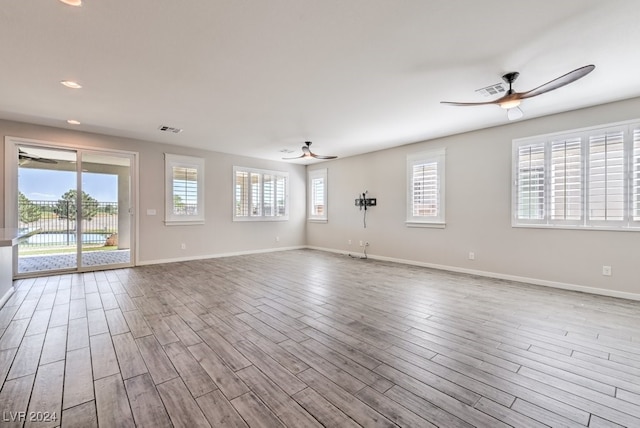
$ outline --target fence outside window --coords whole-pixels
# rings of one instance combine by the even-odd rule
[[[82,203],[80,209],[76,209],[76,202],[67,200],[48,201],[29,200],[18,204],[19,212],[19,229],[34,233],[21,243],[22,246],[37,247],[75,246],[77,241],[77,233],[79,225],[82,232],[81,243],[98,246],[107,244],[107,239],[118,232],[118,202],[105,202],[91,201]],[[79,223],[76,218],[79,210],[82,214],[83,220]]]

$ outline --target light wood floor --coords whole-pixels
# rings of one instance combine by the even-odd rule
[[[501,427],[584,426],[595,427],[640,426],[640,303],[450,273],[307,250],[300,250],[90,273],[46,277],[17,281],[17,291],[0,312],[0,425],[47,427],[208,426],[297,427],[316,426]]]

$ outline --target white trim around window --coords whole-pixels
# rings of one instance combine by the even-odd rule
[[[315,222],[327,222],[328,219],[327,194],[328,185],[327,180],[328,173],[326,168],[324,169],[308,170],[308,221]]]
[[[205,160],[202,158],[165,153],[165,225],[193,225],[204,224],[205,220],[204,187]]]
[[[640,122],[636,120],[542,136],[513,140],[512,148],[512,226],[599,230],[640,230]]]
[[[428,227],[445,228],[445,164],[446,150],[442,148],[413,154],[407,156],[407,212],[406,225],[410,227]]]
[[[289,217],[289,172],[266,170],[233,166],[233,192],[234,198],[233,221],[287,221]]]

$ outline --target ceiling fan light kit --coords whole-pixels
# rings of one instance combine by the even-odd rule
[[[75,7],[82,6],[82,0],[59,0],[63,3],[72,6],[77,6]]]
[[[507,110],[507,116],[509,120],[515,120],[523,117],[524,113],[519,107],[523,99],[531,98],[565,86],[587,75],[595,69],[595,65],[588,65],[579,68],[526,92],[516,92],[512,87],[513,83],[519,76],[518,72],[505,73],[502,77],[505,82],[509,84],[509,88],[505,95],[492,101],[484,102],[453,102],[441,101],[442,104],[457,106],[472,106],[496,104]]]

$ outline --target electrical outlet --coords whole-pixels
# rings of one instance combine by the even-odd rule
[[[361,239],[359,242],[359,246],[362,247],[363,246],[363,242]]]
[[[352,245],[352,241],[350,238],[348,241],[348,245]]]
[[[275,239],[276,242],[279,242],[280,241],[280,237],[278,236],[276,236]]]
[[[181,243],[181,249],[184,250],[186,249],[186,245],[185,243]]]
[[[606,265],[602,267],[602,275],[605,276],[611,276],[612,274],[612,267],[610,266],[606,266]]]
[[[469,252],[468,255],[468,259],[471,260],[475,260],[475,253],[473,252]]]

